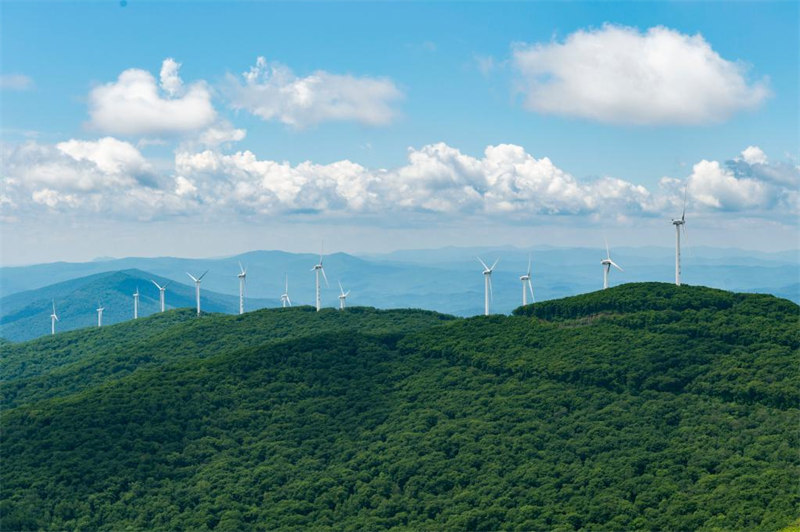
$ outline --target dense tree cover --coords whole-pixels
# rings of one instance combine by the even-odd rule
[[[293,338],[326,331],[362,330],[374,334],[392,333],[401,334],[455,319],[449,316],[425,310],[389,311],[353,306],[343,313],[329,308],[316,313],[313,307],[301,306],[282,309],[264,309],[240,315],[203,315],[198,319],[193,309],[180,309],[112,326],[65,333],[25,343],[0,345],[0,406],[16,406],[32,400],[66,395],[103,382],[110,378],[119,378],[141,368],[180,358],[202,358],[222,352],[265,343],[270,340]]]
[[[28,401],[3,413],[0,501],[0,529],[269,529],[332,528],[354,530],[383,528],[572,530],[577,529],[775,530],[793,523],[798,513],[798,399],[798,307],[773,298],[737,297],[729,304],[713,300],[706,306],[623,309],[621,303],[604,302],[612,311],[575,312],[575,318],[550,321],[530,316],[476,318],[450,321],[403,311],[381,313],[365,308],[349,329],[326,328],[344,315],[297,311],[295,334],[262,334],[256,320],[215,316],[174,324],[191,350],[229,336],[203,355],[165,357],[119,378],[116,374],[62,396]],[[597,299],[629,298],[631,287],[607,290]],[[264,335],[248,345],[245,334]],[[407,319],[412,326],[392,328]]]

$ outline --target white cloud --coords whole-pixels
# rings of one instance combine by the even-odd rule
[[[767,157],[763,151],[759,147],[755,146],[749,146],[744,150],[742,151],[741,156],[742,160],[751,165],[756,164],[763,164],[767,163]]]
[[[74,195],[62,193],[52,189],[46,188],[34,190],[31,195],[33,201],[38,204],[46,205],[47,207],[54,208],[62,204],[69,206],[75,206],[79,203]]]
[[[739,110],[756,108],[769,94],[766,81],[748,82],[743,64],[723,59],[701,35],[687,35],[665,27],[653,27],[643,33],[634,28],[606,25],[597,30],[582,30],[569,35],[563,43],[520,45],[514,50],[512,61],[520,76],[525,108],[533,111],[581,117],[609,123],[648,124],[703,124],[723,121]]]
[[[139,151],[132,144],[110,137],[106,137],[95,141],[82,141],[74,139],[56,144],[56,148],[76,161],[90,161],[95,164],[100,171],[109,174],[132,173],[141,173],[149,170],[149,165]]]
[[[179,196],[191,196],[195,195],[197,191],[197,187],[190,181],[182,176],[177,176],[175,180],[175,193]]]
[[[693,166],[693,170],[688,181],[692,199],[703,205],[726,210],[737,210],[746,208],[765,207],[768,198],[765,183],[752,179],[737,179],[731,171],[721,166],[719,162],[703,160]]]
[[[640,213],[650,210],[651,196],[645,188],[618,179],[606,178],[590,182],[582,182],[555,166],[548,158],[536,159],[519,146],[509,145],[488,146],[482,158],[469,156],[443,143],[408,150],[408,164],[394,169],[369,169],[347,160],[324,165],[306,162],[293,166],[285,162],[260,160],[251,152],[245,151],[227,155],[209,150],[197,153],[179,153],[176,157],[176,172],[193,180],[199,195],[215,205],[240,206],[250,211],[269,213],[286,212],[371,213],[375,214],[407,211],[446,214],[495,214],[503,216],[524,217],[535,214],[571,214],[597,212],[608,210]]]
[[[255,66],[242,75],[242,82],[229,75],[228,91],[232,106],[236,109],[243,109],[265,120],[275,120],[297,128],[302,128],[330,121],[353,121],[369,125],[383,125],[392,121],[398,114],[391,105],[404,95],[388,78],[360,77],[335,74],[320,70],[304,78],[298,77],[287,67],[278,63],[268,64],[264,57],[259,57]]]
[[[178,74],[179,64],[170,58],[163,61],[161,72],[161,92],[153,75],[144,70],[130,69],[123,71],[116,81],[96,87],[90,92],[89,99],[90,126],[98,130],[118,135],[151,135],[188,133],[203,129],[214,123],[217,115],[211,102],[211,94],[204,82],[194,83],[184,88]]]
[[[692,173],[688,178],[688,194],[697,207],[726,211],[752,212],[773,210],[776,214],[787,213],[797,216],[798,210],[798,189],[800,185],[800,168],[784,163],[769,163],[766,154],[756,146],[750,146],[742,152],[741,157],[723,164],[717,161],[702,160],[693,166]]]
[[[0,194],[9,200],[2,210],[13,212],[16,219],[26,216],[37,216],[39,208],[87,215],[98,214],[117,219],[151,219],[166,213],[186,212],[189,204],[176,195],[158,188],[158,179],[150,164],[133,145],[113,138],[108,137],[93,141],[71,140],[54,145],[46,145],[30,142],[17,146],[2,145],[2,166],[0,174]],[[3,220],[12,219],[4,212]]]
[[[163,61],[160,73],[160,83],[162,88],[170,97],[174,97],[180,95],[183,89],[183,83],[179,75],[179,71],[181,64],[170,58],[168,58]]]
[[[399,167],[370,169],[349,160],[320,164],[308,161],[297,164],[261,159],[248,150],[228,154],[210,148],[198,151],[177,150],[173,168],[163,168],[159,174],[132,144],[108,137],[93,141],[71,140],[52,146],[30,142],[16,147],[3,146],[0,194],[3,220],[42,209],[99,214],[115,218],[148,220],[169,216],[257,216],[265,218],[297,215],[312,219],[363,217],[402,225],[419,219],[455,221],[473,215],[497,222],[523,221],[539,215],[572,216],[624,220],[677,214],[682,204],[684,183],[688,183],[689,211],[713,213],[719,211],[743,213],[749,217],[797,219],[800,168],[780,163],[748,163],[740,158],[723,163],[705,160],[696,163],[687,179],[663,178],[657,191],[614,177],[579,180],[544,157],[536,158],[520,146],[509,144],[490,145],[476,158],[442,142],[408,150],[408,161]]]
[[[72,140],[53,146],[29,142],[11,149],[4,155],[3,166],[4,184],[19,185],[23,187],[44,187],[55,190],[88,192],[108,188],[135,185],[138,177],[146,177],[147,165],[133,146],[114,139],[102,139],[96,142],[76,141]]]
[[[246,130],[235,128],[227,122],[222,122],[210,127],[198,135],[198,141],[205,146],[211,147],[215,147],[222,144],[235,142],[243,140],[246,135]]]
[[[0,75],[0,89],[22,91],[32,89],[34,86],[33,80],[28,76],[21,74],[6,74],[4,75]]]

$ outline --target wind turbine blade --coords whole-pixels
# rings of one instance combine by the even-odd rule
[[[497,258],[491,267],[491,268],[488,269],[493,270],[499,261],[501,259]]]
[[[684,197],[683,208],[681,219],[683,221],[685,221],[686,204],[687,200],[688,185],[688,181],[685,187],[684,193]]]
[[[620,266],[615,263],[616,262],[611,261],[610,263],[619,270],[622,271],[624,271]]]
[[[288,274],[286,274],[285,277],[285,291],[288,295]]]
[[[607,240],[608,239],[604,236],[605,245],[607,252],[607,259],[610,259],[610,255],[609,246]]]
[[[55,312],[53,316],[56,321],[60,321],[57,315],[55,315]]]
[[[340,288],[340,292],[343,296],[344,295],[344,291],[343,289],[340,281],[337,281]]]
[[[158,283],[151,279],[151,281],[160,291],[162,288]]]
[[[535,302],[534,290],[533,289],[532,283],[530,279],[528,279],[527,283],[529,288],[532,300],[532,302]]]
[[[202,280],[203,277],[207,274],[209,270],[207,270],[197,279],[198,281]]]
[[[52,303],[53,312],[54,316],[56,314],[56,310],[54,301],[54,299]]]
[[[171,280],[167,282],[162,288],[165,289],[174,281]]]
[[[289,306],[293,306],[292,305],[291,301],[288,295],[286,297],[287,303],[288,301]]]
[[[320,268],[320,270],[322,274],[326,284],[326,287],[329,287],[329,284],[325,273],[324,268]]]
[[[241,274],[245,274],[246,272],[241,263],[242,262],[238,262],[238,264],[240,268],[240,272]]]
[[[187,272],[186,272],[189,277],[195,282],[199,281],[198,280],[198,279],[194,277],[194,276]]]
[[[529,254],[529,259],[528,264],[527,271],[526,275],[530,277],[531,273],[532,259],[531,254]]]
[[[480,257],[476,257],[478,261],[482,264],[484,268],[488,270],[489,268],[486,264]]]

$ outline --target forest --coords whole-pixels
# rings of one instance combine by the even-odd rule
[[[469,530],[777,530],[797,523],[800,515],[800,364],[800,306],[777,297],[657,283],[638,283],[518,308],[513,315],[458,319],[428,311],[355,308],[315,312],[309,307],[262,310],[238,316],[208,314],[197,318],[186,308],[108,327],[70,332],[25,343],[0,343],[2,409],[0,530],[145,529],[149,530],[402,529]]]

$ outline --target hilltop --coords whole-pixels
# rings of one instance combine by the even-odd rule
[[[521,303],[519,276],[525,272],[531,255],[533,282],[537,301],[561,298],[599,289],[602,285],[600,259],[606,255],[602,245],[597,248],[538,248],[531,251],[512,247],[419,249],[376,255],[355,256],[347,253],[333,253],[324,255],[324,265],[331,285],[322,287],[322,306],[338,306],[338,280],[352,293],[348,303],[379,308],[422,308],[460,316],[471,316],[483,313],[483,270],[475,257],[479,255],[491,264],[496,258],[500,259],[492,279],[494,286],[492,308],[495,313],[509,313]],[[46,288],[53,284],[116,271],[139,270],[146,278],[167,279],[190,285],[186,272],[210,271],[203,281],[203,290],[234,298],[232,303],[208,310],[234,313],[237,308],[239,262],[248,269],[247,292],[249,298],[260,299],[263,303],[252,302],[247,309],[278,306],[287,274],[292,303],[311,304],[315,301],[314,276],[309,268],[320,260],[317,254],[259,250],[228,257],[190,259],[171,257],[106,259],[80,263],[56,263],[0,268],[0,297]],[[684,250],[683,281],[689,284],[714,286],[728,290],[769,293],[800,303],[800,288],[797,274],[800,261],[797,252],[765,253],[697,247]],[[614,258],[626,271],[611,274],[611,286],[623,283],[674,279],[674,249],[657,247],[631,248],[612,246]],[[128,298],[106,308],[121,309],[125,318],[130,318],[132,285],[123,291]],[[42,308],[43,316],[31,329],[39,335],[49,332],[49,312]],[[98,296],[91,292],[86,294],[85,303],[90,311],[95,308]],[[90,326],[94,315],[86,315],[79,326]],[[191,306],[191,301],[174,300],[174,307]],[[142,288],[157,296],[153,286],[147,280]],[[0,299],[0,313],[5,314],[6,299]],[[49,304],[47,296],[42,302]]]
[[[105,308],[102,324],[109,325],[133,319],[133,293],[138,289],[140,293],[139,316],[144,317],[160,311],[159,291],[150,280],[154,280],[163,286],[169,283],[164,303],[167,309],[195,306],[195,287],[136,269],[118,271],[108,271],[57,283],[33,290],[13,294],[0,299],[0,336],[13,341],[30,340],[50,333],[50,316],[54,300],[59,318],[56,327],[59,332],[96,326],[97,322],[96,304],[101,303]],[[201,292],[201,308],[210,312],[238,313],[238,297],[214,292],[203,288]],[[274,302],[249,298],[248,308],[258,308]]]
[[[206,315],[198,318],[183,309],[99,330],[80,331],[20,344],[1,344],[4,400],[0,518],[3,529],[203,529],[304,528],[371,529],[395,527],[421,529],[680,529],[775,530],[797,519],[799,369],[798,305],[771,296],[733,293],[697,287],[644,282],[521,308],[514,315],[456,319],[431,312],[358,308],[317,313],[308,308],[264,310],[240,316]]]

